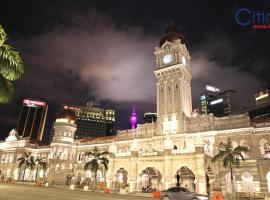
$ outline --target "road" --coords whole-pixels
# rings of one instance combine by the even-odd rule
[[[25,185],[21,185],[3,184],[1,182],[0,187],[0,200],[150,200],[154,198],[149,197],[130,195],[110,194],[106,194],[94,192],[77,191],[73,191],[65,189],[53,188],[38,187]]]

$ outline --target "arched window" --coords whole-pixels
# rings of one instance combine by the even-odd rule
[[[55,167],[55,171],[58,171],[60,169],[60,165],[58,163]]]
[[[61,158],[62,152],[63,152],[63,148],[61,147],[59,147],[57,153],[57,157],[58,159]]]
[[[232,141],[232,145],[233,149],[237,147],[238,145],[239,144],[235,141]]]
[[[239,144],[241,145],[239,146],[249,146],[247,141],[245,139],[241,139]]]
[[[259,146],[261,153],[263,156],[263,157],[268,158],[270,158],[270,147],[269,142],[265,139],[264,138],[259,141]]]
[[[244,172],[241,177],[242,181],[242,191],[245,192],[255,192],[254,182],[253,181],[253,177],[250,173],[246,172]]]

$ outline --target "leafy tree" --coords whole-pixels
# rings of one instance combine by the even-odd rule
[[[87,170],[89,170],[94,173],[94,188],[96,188],[96,181],[98,168],[99,169],[103,167],[104,167],[106,171],[108,168],[109,161],[105,156],[109,154],[109,152],[107,151],[100,152],[98,148],[96,146],[93,151],[94,152],[88,152],[87,151],[86,156],[91,156],[92,158],[91,160],[84,165],[84,169]]]
[[[40,169],[46,170],[48,163],[47,165],[46,158],[42,157],[44,158],[39,158],[39,157],[35,159],[35,164],[37,167],[35,179],[36,182],[39,170]]]
[[[22,157],[18,158],[17,160],[19,163],[19,168],[23,167],[24,165],[23,178],[22,176],[22,181],[24,181],[26,168],[34,169],[32,168],[35,166],[34,157],[30,154],[32,153],[24,153]]]
[[[4,30],[0,24],[0,103],[7,103],[11,101],[14,91],[12,81],[16,80],[22,75],[24,71],[23,62],[18,52],[14,51],[12,47],[6,44],[7,38],[6,34]]]
[[[238,146],[234,148],[233,147],[230,139],[229,137],[227,143],[223,143],[223,142],[220,143],[218,153],[212,158],[211,162],[215,162],[218,160],[222,160],[224,168],[229,168],[231,177],[231,183],[234,184],[233,171],[233,167],[235,166],[239,166],[240,164],[240,160],[246,161],[242,153],[245,153],[249,151],[250,149],[249,147],[245,146]],[[233,194],[234,196],[235,190],[235,186],[233,185],[232,184]]]

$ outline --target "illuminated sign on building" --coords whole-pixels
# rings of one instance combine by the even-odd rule
[[[208,91],[215,92],[219,92],[220,90],[219,89],[212,86],[206,85],[206,90]]]
[[[65,104],[64,109],[69,110],[82,110],[78,107],[72,106],[68,106],[66,105]]]
[[[23,104],[27,105],[28,106],[46,106],[46,103],[41,101],[38,101],[26,99],[24,101],[23,99]]]
[[[223,101],[222,97],[221,99],[218,99],[213,101],[212,100],[210,104],[212,105],[217,104],[223,102]]]

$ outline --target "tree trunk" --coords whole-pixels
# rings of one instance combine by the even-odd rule
[[[95,171],[94,178],[94,190],[96,190],[96,184],[97,186],[96,181],[97,173]]]
[[[233,169],[231,164],[230,166],[231,179],[232,193],[232,198],[236,198],[236,187],[235,189],[236,186],[234,180],[233,173]]]
[[[39,168],[38,166],[37,169],[35,177],[35,182],[36,182],[38,174]]]
[[[26,165],[25,165],[23,174],[22,181],[24,181],[25,173],[26,169]]]

